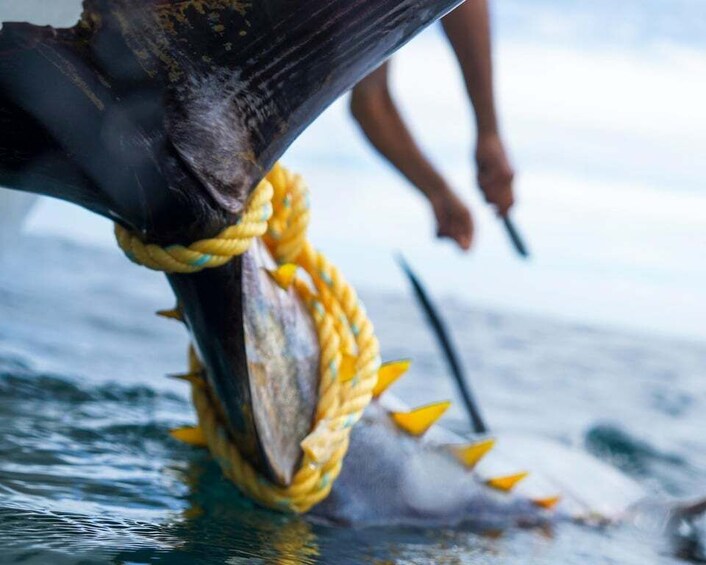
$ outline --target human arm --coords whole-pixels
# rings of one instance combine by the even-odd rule
[[[388,77],[390,63],[385,63],[354,87],[350,102],[351,112],[363,131],[375,148],[415,186],[426,196],[431,205],[437,221],[437,236],[454,239],[462,249],[467,250],[471,246],[473,231],[472,219],[468,209],[453,191],[444,178],[437,171],[418,146],[397,107],[390,91]]]
[[[442,20],[445,32],[454,50],[463,74],[467,90],[474,109],[477,132],[477,141],[475,155],[479,185],[489,203],[494,205],[499,214],[506,215],[514,203],[513,184],[514,173],[499,133],[493,82],[490,21],[488,0],[467,0]]]

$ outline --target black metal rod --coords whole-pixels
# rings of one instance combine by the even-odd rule
[[[529,252],[524,241],[510,217],[506,215],[501,218],[511,241],[515,249],[520,256],[524,258],[529,258]]]
[[[452,374],[464,403],[474,431],[478,433],[486,433],[488,429],[481,415],[466,378],[458,356],[445,325],[438,313],[437,309],[431,301],[420,280],[402,255],[398,255],[398,261],[412,286],[416,297],[421,305],[443,351]]]

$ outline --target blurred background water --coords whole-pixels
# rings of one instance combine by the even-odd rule
[[[551,1],[495,1],[497,82],[504,129],[519,173],[517,218],[535,254],[528,264],[515,260],[500,227],[472,188],[470,113],[453,59],[436,27],[421,35],[394,59],[394,90],[428,151],[474,206],[479,235],[474,255],[460,255],[448,244],[432,241],[432,220],[422,200],[368,150],[348,118],[345,100],[337,103],[295,143],[284,161],[304,174],[312,188],[315,213],[312,237],[359,286],[379,332],[387,358],[414,357],[413,373],[395,389],[409,403],[455,395],[437,351],[390,256],[403,249],[441,300],[484,410],[494,429],[527,431],[584,447],[635,477],[656,496],[706,495],[706,204],[704,147],[706,143],[706,5],[699,0]],[[0,562],[51,563],[103,562],[330,563],[392,562],[403,563],[667,563],[677,560],[664,541],[631,525],[599,530],[563,524],[551,531],[512,531],[495,538],[461,530],[337,530],[259,510],[240,498],[206,454],[177,444],[167,436],[169,428],[194,421],[185,386],[162,377],[184,368],[186,340],[183,329],[151,315],[173,301],[161,277],[133,267],[116,252],[109,223],[64,203],[44,200],[31,213],[27,235],[0,268]],[[0,19],[71,25],[80,12],[77,0],[0,0]],[[463,413],[455,406],[445,424],[463,430]],[[705,558],[699,548],[687,548],[683,554],[693,560]]]

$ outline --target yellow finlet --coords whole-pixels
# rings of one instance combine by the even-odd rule
[[[204,387],[205,383],[202,371],[197,371],[189,373],[181,374],[172,374],[167,377],[171,378],[184,381],[191,383],[193,386]]]
[[[391,417],[399,428],[414,436],[421,436],[447,411],[451,404],[450,400],[431,404],[406,412],[395,412],[391,413]]]
[[[490,438],[482,441],[464,446],[456,446],[452,448],[457,458],[469,469],[473,469],[484,456],[494,448],[496,439]]]
[[[156,312],[156,315],[168,319],[176,320],[177,321],[184,322],[183,313],[181,309],[177,304],[173,309],[161,310]]]
[[[554,509],[561,499],[561,496],[555,496],[551,497],[533,499],[533,503],[539,507],[546,510],[550,510]]]
[[[487,480],[486,483],[489,487],[505,492],[509,492],[520,482],[526,478],[530,474],[527,472],[521,472],[511,475],[496,477]]]
[[[186,444],[197,447],[207,447],[207,441],[200,427],[192,427],[188,426],[171,430],[170,435],[175,439]]]
[[[356,373],[356,368],[357,358],[351,354],[345,353],[342,356],[339,372],[342,382],[347,382],[351,380],[355,377]]]
[[[280,266],[275,270],[267,270],[267,272],[272,279],[276,282],[278,286],[284,290],[289,290],[295,278],[298,267],[296,264],[291,263],[287,263]]]
[[[411,365],[411,360],[405,359],[406,360],[401,360],[383,363],[378,371],[378,380],[373,390],[373,397],[377,398],[383,394],[389,387],[408,371]]]

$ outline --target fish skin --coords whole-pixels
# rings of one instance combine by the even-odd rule
[[[314,508],[311,513],[313,517],[331,523],[353,526],[395,525],[446,526],[469,524],[480,529],[506,528],[521,525],[539,525],[557,518],[539,508],[528,498],[500,493],[485,486],[477,476],[467,470],[444,445],[424,441],[399,431],[389,418],[387,409],[377,402],[369,407],[361,421],[353,429],[345,464],[328,498]]]
[[[459,461],[451,446],[480,439],[462,437],[436,424],[423,438],[412,436],[398,429],[389,417],[389,411],[404,409],[404,404],[388,392],[383,401],[373,401],[352,431],[349,450],[341,473],[328,497],[311,511],[312,518],[330,523],[353,526],[397,525],[446,526],[467,525],[478,530],[502,530],[514,527],[532,527],[566,521],[594,524],[612,523],[632,518],[641,512],[648,495],[640,485],[613,467],[580,450],[538,437],[497,434],[495,447],[471,471]],[[529,470],[529,477],[510,492],[502,492],[486,485],[490,477],[517,473]]]

